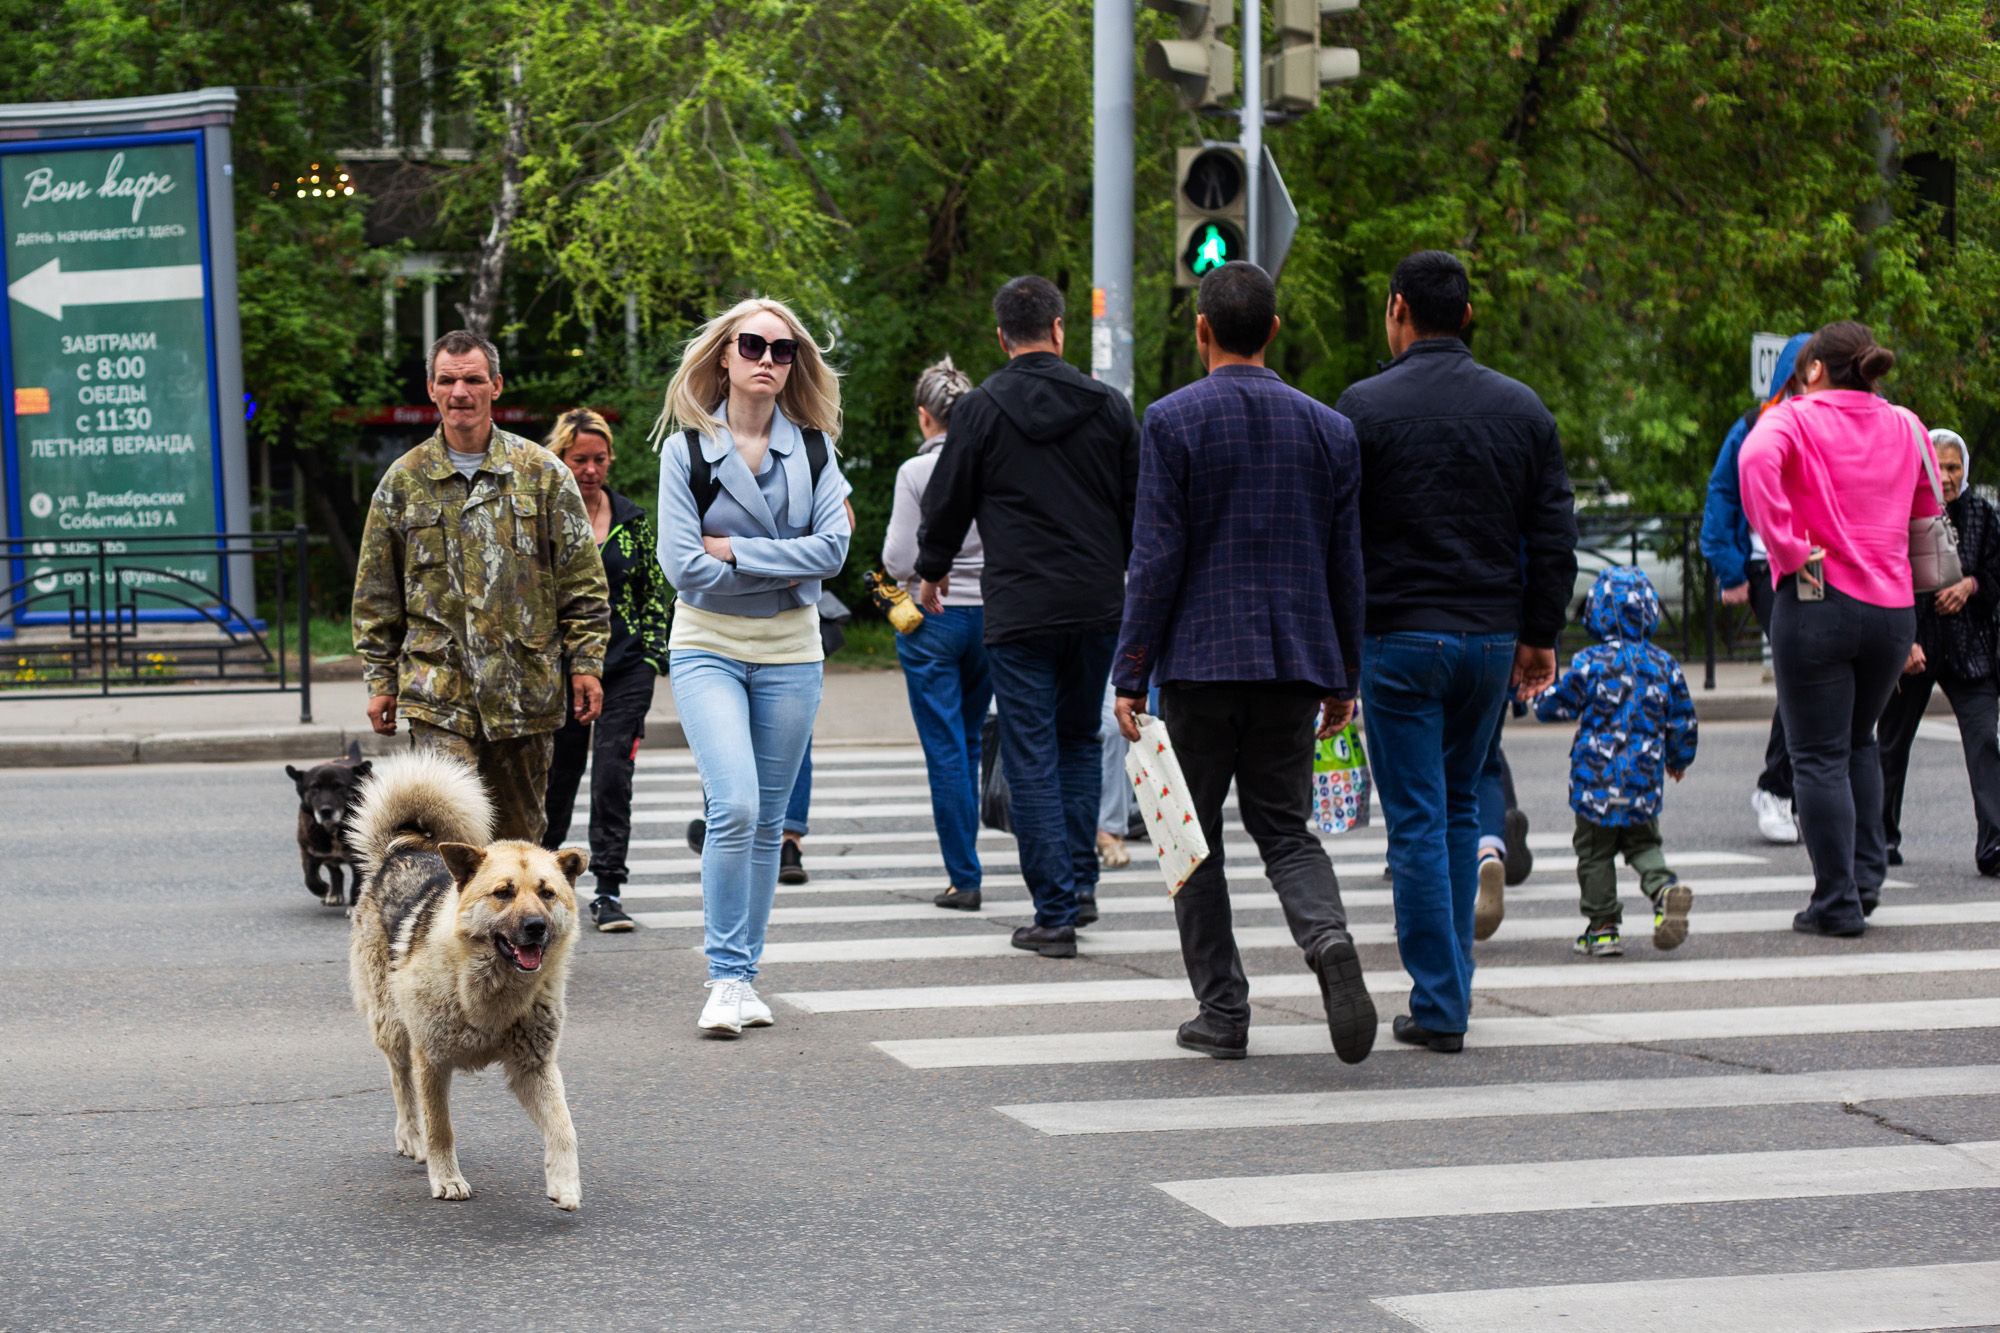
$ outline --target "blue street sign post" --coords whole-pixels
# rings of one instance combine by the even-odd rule
[[[0,107],[0,237],[5,243],[7,298],[0,319],[0,431],[4,431],[6,535],[31,543],[5,584],[28,583],[0,613],[18,624],[67,619],[68,611],[24,604],[37,593],[84,588],[98,578],[97,540],[247,532],[249,485],[236,290],[230,125],[236,100],[232,88],[172,96]],[[96,606],[130,605],[139,619],[198,619],[204,602],[254,606],[247,556],[230,557],[219,539],[208,556],[204,544],[169,544],[175,554],[147,557],[138,547],[117,562],[121,597],[91,599]]]

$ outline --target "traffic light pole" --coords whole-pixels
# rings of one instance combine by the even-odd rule
[[[1250,263],[1263,265],[1262,234],[1263,212],[1262,182],[1264,99],[1261,45],[1261,12],[1259,0],[1242,0],[1240,24],[1242,62],[1240,140],[1246,166],[1246,252]]]
[[[1134,139],[1135,131],[1134,91],[1135,35],[1133,0],[1094,0],[1093,173],[1093,287],[1091,337],[1091,366],[1094,377],[1121,391],[1130,401],[1134,390],[1133,340]]]

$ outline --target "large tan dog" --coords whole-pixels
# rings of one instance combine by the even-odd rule
[[[415,751],[377,764],[350,822],[348,846],[357,852],[365,883],[353,913],[349,972],[354,997],[389,1065],[396,1106],[397,1151],[427,1165],[433,1198],[469,1199],[472,1189],[459,1171],[449,1110],[452,1071],[503,1063],[510,1087],[543,1135],[547,1194],[560,1209],[575,1210],[581,1201],[577,1143],[556,1058],[565,1012],[566,969],[579,921],[573,883],[588,861],[576,848],[553,853],[521,840],[488,843],[492,806],[474,770],[455,758]]]

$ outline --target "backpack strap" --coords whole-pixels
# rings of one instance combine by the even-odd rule
[[[701,453],[698,432],[690,428],[683,433],[690,466],[690,486],[695,498],[699,517],[704,518],[722,489],[722,483]]]
[[[810,473],[812,488],[815,494],[821,477],[829,460],[829,446],[825,435],[817,429],[807,429],[803,433]]]

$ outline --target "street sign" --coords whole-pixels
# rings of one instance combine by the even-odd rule
[[[248,522],[225,482],[225,443],[234,443],[230,481],[247,482],[242,446],[240,354],[235,326],[233,233],[218,247],[216,201],[229,191],[226,117],[235,100],[229,89],[186,95],[193,115],[161,116],[163,98],[51,106],[53,124],[34,124],[31,107],[0,107],[0,172],[0,235],[5,244],[7,299],[0,320],[0,422],[4,423],[8,530],[33,542],[31,559],[3,583],[19,584],[10,610],[19,624],[67,617],[68,597],[46,595],[91,584],[98,574],[75,539],[195,535],[244,530]],[[120,602],[147,619],[192,619],[230,597],[219,543],[216,555],[133,556],[119,560]],[[141,133],[119,133],[100,118],[79,126],[76,109],[114,108],[144,104],[126,123]],[[227,334],[218,349],[218,285],[228,289]],[[218,257],[227,261],[227,282],[218,283]],[[218,140],[214,108],[224,108]]]
[[[1759,332],[1753,334],[1751,340],[1751,390],[1753,397],[1761,401],[1769,398],[1773,390],[1773,381],[1776,365],[1788,338],[1784,335]]]
[[[1260,253],[1263,266],[1275,282],[1280,275],[1298,227],[1299,217],[1269,149],[1265,147],[1262,155],[1263,179]]]

